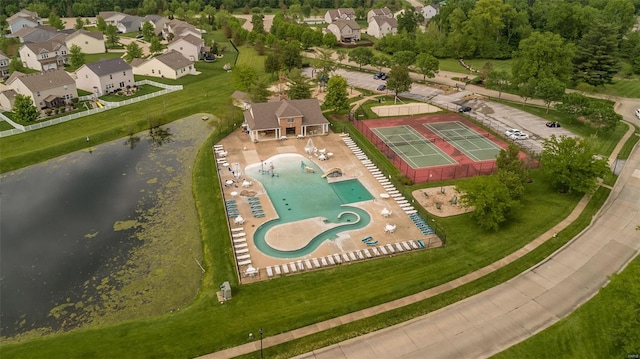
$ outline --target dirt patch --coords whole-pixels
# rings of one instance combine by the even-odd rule
[[[460,205],[460,193],[455,190],[455,186],[444,186],[417,190],[412,193],[414,197],[422,207],[432,214],[439,217],[445,217],[457,215],[474,211],[472,207],[466,208]]]

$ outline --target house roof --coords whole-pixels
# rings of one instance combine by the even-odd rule
[[[336,25],[341,32],[345,27],[349,27],[353,30],[360,30],[361,28],[357,23],[355,20],[344,20],[342,19],[334,21],[331,25]]]
[[[383,25],[384,23],[388,23],[390,27],[395,28],[397,28],[397,21],[395,18],[391,18],[384,16],[374,16],[372,19],[379,27]]]
[[[155,60],[159,61],[169,67],[175,70],[178,70],[193,64],[193,61],[188,59],[179,52],[175,50],[171,50],[156,57],[147,60],[135,61],[139,59],[135,59],[131,62],[131,66],[137,67],[144,63]]]
[[[189,35],[179,37],[170,43],[172,44],[177,42],[181,40],[183,40],[196,46],[203,46],[205,42],[201,39],[191,34],[187,34]]]
[[[55,51],[62,46],[67,46],[64,43],[64,36],[59,36],[57,35],[50,39],[42,42],[26,43],[22,46],[29,48],[33,53],[38,54],[44,52],[51,52]]]
[[[126,29],[128,31],[133,30],[137,30],[140,26],[140,24],[144,21],[143,18],[137,16],[129,15],[125,15],[125,17],[118,21],[118,23],[123,25]]]
[[[148,61],[148,60],[137,58],[133,58],[130,64],[133,67],[137,67],[142,64]]]
[[[7,23],[11,24],[15,22],[20,19],[27,19],[31,21],[37,23],[39,19],[40,20],[42,20],[38,17],[37,13],[26,10],[20,10],[18,13],[14,14],[7,19]]]
[[[15,90],[11,89],[7,89],[9,90],[0,91],[0,93],[10,101],[13,102],[13,100],[18,93]]]
[[[154,24],[157,22],[165,17],[158,15],[147,15],[142,19],[146,22],[150,22]]]
[[[118,72],[127,71],[131,71],[132,66],[127,63],[121,58],[116,58],[112,59],[106,59],[96,62],[83,65],[83,67],[87,67],[91,71],[100,77]]]
[[[74,79],[66,72],[60,69],[56,69],[32,74],[21,74],[14,77],[16,73],[15,71],[7,81],[9,85],[18,79],[32,92],[45,90],[60,87],[66,85],[74,85],[75,83]]]
[[[373,16],[388,16],[386,17],[393,16],[393,15],[392,11],[386,7],[385,8],[379,9],[374,9],[370,10],[373,14]]]
[[[0,60],[9,60],[9,56],[8,58],[1,50],[0,52]]]
[[[302,125],[311,125],[324,124],[328,123],[321,110],[317,99],[303,99],[301,100],[284,100],[275,102],[257,103],[252,105],[250,109],[244,112],[244,117],[248,125],[251,130],[265,130],[279,128],[278,117],[282,117],[302,116]]]
[[[232,93],[231,97],[235,99],[241,100],[245,102],[251,102],[250,96],[245,92],[237,90]]]
[[[21,38],[23,43],[34,42],[41,42],[46,41],[59,34],[56,29],[49,26],[39,26],[37,27],[26,27],[19,30],[14,33],[13,36]]]
[[[66,39],[67,41],[76,37],[80,35],[85,35],[96,39],[97,40],[104,40],[104,36],[102,32],[92,32],[81,29],[69,34]]]
[[[355,16],[355,12],[353,8],[339,8],[337,9],[331,9],[327,11],[329,14],[331,19],[333,20],[344,17],[354,18]]]
[[[122,19],[128,15],[119,12],[111,11],[102,11],[104,12],[99,12],[98,16],[103,18],[106,21],[113,21],[118,22]]]

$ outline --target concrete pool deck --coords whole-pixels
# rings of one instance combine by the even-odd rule
[[[333,133],[326,135],[279,141],[272,140],[253,143],[250,138],[239,129],[221,141],[216,145],[222,145],[227,153],[226,160],[228,167],[218,164],[224,199],[235,199],[238,211],[244,220],[244,224],[234,224],[234,218],[229,218],[230,228],[243,228],[252,266],[258,270],[257,275],[247,276],[243,272],[247,268],[240,266],[240,277],[242,282],[268,279],[265,267],[287,264],[293,261],[324,257],[331,254],[342,253],[369,248],[361,239],[371,236],[382,245],[397,243],[412,239],[419,239],[431,247],[441,247],[441,240],[435,235],[424,235],[412,221],[396,201],[391,198],[383,199],[379,195],[388,191],[367,169],[360,159],[355,156],[345,143],[341,135]],[[348,204],[365,210],[371,215],[371,222],[363,228],[342,233],[338,239],[331,241],[326,241],[310,254],[302,257],[283,259],[265,255],[253,244],[253,235],[259,226],[277,217],[276,211],[264,188],[258,180],[248,178],[253,184],[249,187],[242,187],[243,178],[250,177],[259,178],[254,174],[242,174],[238,179],[233,176],[236,162],[242,171],[249,165],[264,161],[273,156],[285,153],[293,153],[301,155],[313,162],[324,172],[339,167],[343,173],[342,177],[328,179],[328,181],[337,181],[357,178],[375,199],[371,200]],[[271,231],[265,238],[274,248],[300,248],[320,232],[330,228],[335,225],[322,223],[321,219],[317,219],[301,221],[280,225],[277,230]],[[333,153],[332,157],[325,161],[321,161],[305,152],[305,146],[311,137],[316,148]],[[264,217],[254,219],[248,197],[258,197],[264,213]],[[394,233],[384,232],[387,224],[397,225]],[[381,213],[385,207],[393,213],[388,217],[383,217]],[[223,186],[229,180],[236,180],[232,186]]]

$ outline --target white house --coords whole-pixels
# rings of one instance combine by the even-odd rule
[[[337,20],[355,20],[356,16],[355,12],[353,8],[340,8],[338,9],[331,9],[326,12],[324,18],[325,22],[329,24]]]
[[[131,63],[134,75],[140,75],[173,79],[177,79],[186,75],[196,73],[193,61],[190,60],[175,50],[172,50],[158,56],[147,60],[138,59],[134,59]]]
[[[426,20],[429,20],[435,16],[439,13],[439,7],[436,3],[435,5],[427,5],[421,8],[421,11],[420,11]]]
[[[84,54],[90,54],[105,53],[106,51],[105,42],[103,33],[99,32],[90,32],[82,29],[74,32],[66,37],[65,42],[68,49],[75,45],[79,46]]]
[[[19,72],[14,72],[6,82],[7,89],[13,90],[17,93],[30,97],[37,108],[54,108],[62,106],[68,101],[77,97],[77,92],[75,82],[71,76],[63,70],[52,70],[29,74],[23,74]]]
[[[172,40],[182,36],[186,36],[190,34],[201,39],[202,35],[201,31],[194,26],[190,24],[183,21],[174,19],[172,20],[161,22],[156,23],[156,31],[159,24],[161,23],[162,27],[161,36],[166,40],[172,41]]]
[[[119,57],[114,59],[109,59],[83,65],[76,71],[76,87],[89,92],[95,93],[99,96],[130,87],[134,86],[135,82],[132,67]]]
[[[39,25],[43,25],[42,18],[38,17],[37,13],[26,10],[22,10],[17,13],[11,16],[6,20],[9,25],[9,29],[12,34],[24,27],[35,27]]]
[[[195,36],[191,34],[179,37],[168,44],[168,51],[174,50],[180,53],[190,60],[193,61],[198,61],[203,53],[204,47],[204,42],[202,39]]]
[[[326,30],[334,34],[339,41],[344,42],[359,41],[361,38],[361,29],[359,25],[353,20],[337,20],[332,23],[328,25]]]
[[[0,52],[0,78],[4,78],[9,76],[9,66],[10,60],[4,53]]]
[[[26,67],[37,70],[44,71],[52,69],[63,68],[67,62],[68,54],[68,49],[64,43],[65,35],[61,34],[43,42],[31,43],[26,43],[20,47],[19,52],[21,60]]]
[[[379,9],[374,9],[370,10],[367,14],[367,22],[369,23],[371,22],[373,17],[378,16],[382,16],[390,18],[393,18],[394,16],[392,11],[386,7],[385,8]]]
[[[373,16],[368,24],[367,33],[372,36],[379,39],[389,34],[393,35],[397,34],[397,21],[395,18],[391,18],[384,16]]]

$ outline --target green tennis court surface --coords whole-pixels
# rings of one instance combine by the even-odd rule
[[[402,126],[397,126],[376,128],[370,129],[412,168],[420,168],[454,164],[458,163],[437,147],[421,134],[409,126],[406,125]]]
[[[502,148],[481,134],[475,131],[459,121],[449,121],[451,122],[423,123],[427,128],[445,140],[458,149],[474,161],[481,161],[495,159]]]

